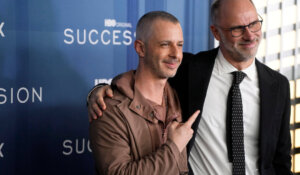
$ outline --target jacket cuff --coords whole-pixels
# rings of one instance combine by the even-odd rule
[[[177,164],[177,168],[178,167],[181,174],[185,174],[189,171],[188,168],[187,156],[186,152],[186,148],[184,148],[184,150],[180,153],[178,148],[174,142],[170,140],[168,140],[166,141],[166,145],[168,145],[170,147],[171,151],[173,154]]]

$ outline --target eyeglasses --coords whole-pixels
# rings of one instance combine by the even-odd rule
[[[252,33],[259,32],[257,31],[261,30],[262,24],[263,21],[261,17],[259,15],[260,19],[261,20],[257,20],[247,25],[231,27],[232,28],[223,28],[219,26],[218,27],[224,30],[231,31],[232,37],[238,37],[244,34],[244,33],[246,29],[247,26],[248,28]]]

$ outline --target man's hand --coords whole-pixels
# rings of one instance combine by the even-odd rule
[[[171,125],[168,130],[168,138],[174,142],[178,148],[181,153],[184,148],[185,148],[191,138],[192,138],[193,134],[192,124],[193,124],[200,112],[200,110],[198,110],[184,123],[179,123],[176,121],[174,121]]]
[[[89,122],[93,121],[92,120],[102,116],[102,112],[106,109],[106,104],[105,106],[104,98],[105,96],[112,97],[113,97],[113,92],[110,86],[108,85],[106,85],[93,89],[88,99],[88,110]]]

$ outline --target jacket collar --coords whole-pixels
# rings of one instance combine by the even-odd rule
[[[156,116],[157,115],[154,109],[148,100],[143,96],[135,85],[135,79],[134,77],[135,71],[131,71],[127,72],[118,76],[113,80],[112,84],[119,92],[125,96],[130,99],[129,108],[131,110],[137,114],[141,117],[151,122],[155,123],[159,122]],[[176,95],[168,83],[166,83],[164,91],[164,96],[166,96],[167,97],[163,100],[166,100],[167,109],[167,119],[166,123],[176,119],[176,120],[180,120],[179,122],[181,122],[181,116],[180,104],[178,100]]]

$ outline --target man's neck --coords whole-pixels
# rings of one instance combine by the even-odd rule
[[[152,76],[148,76],[143,73],[140,73],[138,70],[135,75],[135,85],[139,90],[144,97],[149,100],[161,106],[164,92],[164,88],[166,84],[167,80],[168,79],[161,79],[155,78]]]
[[[237,69],[240,71],[245,69],[247,68],[253,63],[254,59],[250,59],[246,61],[240,62],[238,62],[225,58],[227,61]]]

